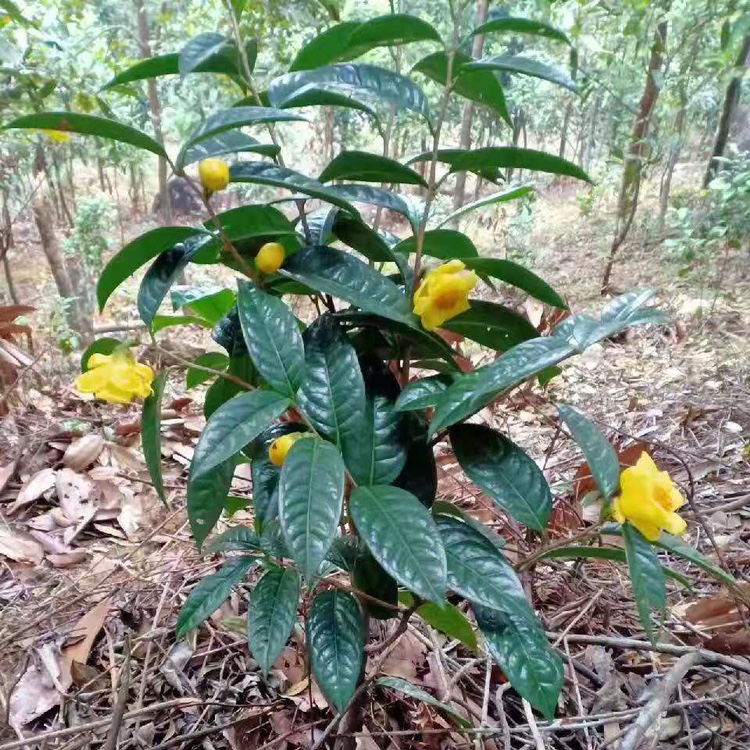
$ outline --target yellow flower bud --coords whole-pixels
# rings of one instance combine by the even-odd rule
[[[421,317],[422,326],[428,330],[434,330],[450,319],[469,309],[468,295],[477,283],[477,275],[472,271],[466,270],[465,264],[459,260],[452,260],[427,273],[414,295],[414,312]]]
[[[113,403],[129,403],[135,398],[145,398],[151,395],[154,372],[149,366],[139,363],[126,346],[116,348],[111,355],[95,353],[87,360],[88,371],[78,377],[75,384],[78,391],[85,393],[93,393],[99,399]]]
[[[680,535],[686,531],[686,523],[676,512],[686,501],[666,471],[661,471],[646,452],[642,452],[635,466],[624,469],[620,478],[620,495],[612,501],[611,512],[613,516],[619,523],[630,522],[648,541],[656,541],[664,530],[671,534]]]
[[[219,158],[208,158],[200,162],[199,167],[199,175],[204,188],[214,192],[222,190],[229,184],[230,177],[228,164]]]
[[[281,267],[285,259],[285,251],[283,246],[277,242],[268,242],[263,245],[258,252],[255,260],[256,266],[261,272],[269,274],[274,273]]]
[[[284,464],[287,454],[296,441],[303,436],[303,433],[292,433],[282,436],[274,440],[270,445],[268,454],[270,459],[275,466],[280,467]]]

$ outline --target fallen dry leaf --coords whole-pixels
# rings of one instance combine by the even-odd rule
[[[72,644],[63,648],[60,661],[61,683],[66,689],[72,684],[72,676],[71,671],[73,663],[86,664],[93,644],[105,621],[111,605],[110,599],[104,599],[81,617],[74,626],[69,635],[69,640],[75,640]]]
[[[144,518],[143,504],[140,496],[128,493],[123,495],[124,499],[121,511],[117,516],[117,521],[129,539],[133,539],[141,526]]]
[[[10,696],[9,707],[9,723],[19,732],[27,724],[59,704],[61,697],[50,676],[43,667],[32,664],[27,668]]]
[[[44,555],[43,547],[39,543],[4,526],[0,526],[0,554],[18,562],[38,564],[42,562]]]
[[[73,523],[79,523],[90,511],[90,504],[95,488],[93,482],[86,477],[68,468],[64,468],[57,473],[55,481],[59,505],[66,517]]]
[[[55,482],[56,472],[51,468],[46,468],[37,472],[30,477],[28,481],[24,483],[16,499],[8,508],[8,512],[12,514],[21,508],[34,502],[45,493],[55,487]]]
[[[426,646],[411,633],[407,631],[399,640],[393,650],[382,665],[382,672],[387,675],[402,678],[412,682],[416,679],[418,669],[424,662],[427,650]]]
[[[64,465],[75,471],[81,471],[94,463],[101,453],[104,447],[105,442],[102,436],[95,434],[89,434],[70,444],[65,451],[62,460]]]

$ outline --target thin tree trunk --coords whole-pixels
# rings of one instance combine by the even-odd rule
[[[722,110],[715,138],[711,156],[709,160],[702,186],[706,188],[718,171],[721,163],[720,159],[723,155],[726,147],[734,114],[739,101],[743,74],[750,54],[750,34],[746,34],[743,39],[741,48],[733,66],[735,71],[726,89]]]
[[[149,78],[147,82],[150,113],[156,141],[163,146],[164,142],[161,119],[161,109],[156,82],[155,78]],[[166,223],[171,223],[172,219],[171,205],[167,182],[168,172],[168,166],[165,158],[159,157],[158,175],[159,183],[160,202],[163,219]],[[138,19],[138,28],[141,53],[143,58],[151,58],[152,54],[149,41],[149,26],[143,0],[134,0]]]
[[[631,135],[630,143],[625,159],[619,198],[615,233],[602,280],[602,294],[607,293],[610,289],[611,275],[618,251],[627,236],[637,210],[641,181],[643,161],[647,158],[649,151],[647,139],[652,114],[660,92],[658,79],[663,64],[664,52],[667,36],[667,21],[662,21],[657,27],[652,45],[646,81]]]
[[[559,148],[559,154],[560,158],[564,158],[566,149],[568,131],[573,110],[574,97],[570,95],[565,110],[562,126]],[[571,70],[571,78],[574,83],[577,79],[578,63],[578,54],[576,50],[571,48],[569,56],[569,62]]]
[[[682,149],[687,110],[687,95],[683,84],[680,91],[680,106],[675,121],[675,141],[670,149],[667,164],[662,179],[660,189],[660,205],[657,223],[658,233],[663,234],[665,227],[665,220],[669,202],[673,174]]]
[[[3,191],[2,196],[3,203],[2,208],[2,228],[0,231],[0,255],[2,259],[3,268],[9,295],[12,302],[16,305],[20,305],[20,300],[15,285],[8,256],[10,250],[13,246],[14,240],[12,229],[12,224],[8,207],[8,199],[7,192]]]
[[[463,112],[459,147],[467,151],[471,146],[471,132],[475,107],[473,101],[467,100],[464,105]],[[463,205],[465,200],[466,182],[467,173],[461,170],[456,176],[453,205],[455,211]],[[488,0],[477,0],[476,25],[480,25],[486,21],[488,13]],[[484,40],[484,35],[475,35],[472,41],[471,54],[474,59],[481,59]]]

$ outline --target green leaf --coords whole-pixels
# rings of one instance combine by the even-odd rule
[[[284,302],[263,292],[252,283],[240,281],[238,289],[238,310],[244,338],[250,356],[262,377],[278,392],[293,398],[305,378],[305,363],[303,342],[296,319]]]
[[[232,552],[244,552],[252,554],[261,552],[260,540],[253,530],[246,526],[237,525],[230,528],[213,539],[207,546],[207,553]]]
[[[164,390],[168,376],[168,370],[165,370],[154,378],[152,386],[152,394],[145,399],[142,412],[141,427],[142,448],[147,468],[157,494],[163,503],[167,505],[161,465],[161,415],[162,401]]]
[[[244,578],[248,571],[256,562],[255,558],[243,556],[228,559],[217,572],[202,579],[193,589],[181,609],[177,621],[177,638],[181,637],[204,622],[212,613],[216,611],[229,596],[234,586]]]
[[[486,647],[493,659],[502,669],[514,689],[549,719],[553,718],[564,677],[562,659],[552,649],[541,626],[533,615],[529,618],[506,612],[475,606],[474,610],[478,625],[484,637]]]
[[[263,575],[252,592],[248,606],[247,629],[248,645],[263,674],[267,675],[284,648],[295,622],[300,596],[300,580],[297,571],[292,568],[272,568]]]
[[[350,593],[338,590],[327,590],[317,595],[310,605],[307,624],[308,647],[313,675],[326,698],[342,713],[350,702],[359,680],[364,654],[365,640],[362,619],[358,603]]]
[[[184,77],[192,72],[208,59],[224,50],[229,44],[228,40],[221,34],[214,32],[207,32],[198,35],[189,40],[182,48],[178,57],[178,68],[180,75]],[[234,74],[240,71],[235,67]]]
[[[450,431],[451,444],[462,470],[494,503],[517,520],[533,529],[540,531],[546,527],[552,510],[552,495],[544,475],[535,462],[518,446],[495,430],[479,424],[453,425]]]
[[[664,572],[654,548],[631,523],[625,523],[621,527],[634,595],[641,623],[651,642],[655,642],[655,636],[651,614],[651,609],[656,609],[660,616],[664,613],[666,606],[666,588]]]
[[[474,243],[464,234],[455,230],[443,229],[427,230],[424,234],[422,254],[444,260],[459,259],[464,260],[478,257],[478,253]],[[417,236],[412,236],[402,241],[393,248],[394,252],[410,254],[416,252],[417,246]]]
[[[420,427],[417,434],[407,446],[406,462],[401,472],[392,484],[416,496],[425,507],[429,508],[433,505],[437,491],[437,466],[432,446],[427,440],[426,427],[426,421],[419,416],[411,416],[410,421],[418,423]]]
[[[442,324],[444,328],[497,351],[505,351],[517,344],[538,336],[538,332],[527,318],[502,305],[481,300],[470,300],[470,309]]]
[[[592,475],[605,499],[609,499],[619,491],[620,481],[620,465],[617,453],[612,445],[595,425],[574,409],[565,405],[558,405],[558,413],[570,431],[574,439],[581,449],[591,470]]]
[[[673,536],[663,531],[660,537],[654,544],[654,545],[680,556],[688,560],[707,572],[718,580],[729,586],[736,586],[737,582],[735,578],[720,567],[714,564],[700,553],[693,547],[680,538]]]
[[[471,624],[464,614],[455,605],[445,602],[440,606],[432,602],[427,602],[422,604],[417,608],[416,612],[427,624],[448,636],[461,642],[473,651],[477,651],[477,641],[475,632]],[[413,606],[415,602],[414,596],[410,592],[400,591],[398,598],[399,602],[407,607]]]
[[[396,285],[373,268],[354,257],[340,250],[323,246],[309,246],[302,249],[287,260],[280,271],[282,275],[307,285],[318,291],[344,300],[362,309],[408,325],[416,326],[416,319],[412,312],[409,299]]]
[[[547,304],[563,309],[567,309],[567,305],[559,294],[543,280],[531,271],[519,264],[509,260],[493,258],[480,258],[461,258],[466,266],[480,274],[495,278],[525,291],[533,297]]]
[[[329,191],[340,198],[352,202],[360,202],[381,207],[399,213],[409,221],[413,228],[417,226],[421,218],[414,209],[411,203],[403,197],[388,190],[376,186],[359,184],[343,184],[329,187]]]
[[[232,290],[219,287],[202,288],[198,287],[181,286],[172,290],[171,297],[173,308],[186,308],[186,312],[196,315],[213,326],[226,316],[234,306],[236,301],[236,295]]]
[[[335,320],[328,316],[322,316],[304,334],[307,374],[298,394],[298,403],[315,429],[333,442],[340,448],[345,441],[358,440],[364,427],[362,417],[365,407],[365,385],[355,350],[341,331]]]
[[[521,584],[513,568],[500,551],[490,540],[471,525],[453,516],[437,515],[434,519],[445,549],[447,564],[447,586],[473,603],[508,612],[516,612],[533,617],[533,612],[526,598]]]
[[[192,466],[188,477],[187,492],[187,504],[188,516],[193,536],[199,548],[211,532],[222,513],[224,506],[224,499],[229,491],[235,467],[235,460],[232,458],[210,471],[199,476],[195,475]]]
[[[430,112],[426,98],[422,90],[407,77],[377,66],[360,64],[337,64],[306,71],[288,73],[275,79],[270,83],[268,93],[271,106],[283,108],[287,101],[298,94],[302,88],[324,85],[330,90],[329,86],[344,86],[355,93],[375,97],[396,106],[400,110],[409,110],[421,114],[430,124]]]
[[[210,235],[202,234],[190,238],[166,251],[159,256],[150,267],[142,280],[138,293],[137,304],[139,315],[149,329],[164,298],[172,285],[188,264],[200,250],[212,241]]]
[[[121,283],[149,261],[173,247],[195,236],[207,236],[203,230],[197,228],[173,226],[175,227],[161,227],[148,231],[125,246],[116,255],[111,258],[100,274],[97,286],[97,297],[100,311],[102,311],[108,299]]]
[[[208,352],[198,356],[194,361],[194,364],[216,370],[223,371],[227,369],[229,365],[229,358],[220,352]],[[215,376],[213,374],[196,368],[188,368],[186,375],[186,388],[192,388],[205,382]]]
[[[320,182],[326,182],[334,180],[347,180],[367,182],[412,184],[427,185],[421,176],[412,169],[392,159],[383,156],[355,150],[346,150],[339,153],[326,167],[318,178]]]
[[[513,55],[501,55],[482,59],[469,63],[462,67],[460,74],[461,76],[479,71],[494,71],[519,74],[538,78],[561,86],[572,91],[576,91],[575,82],[570,79],[568,75],[559,69],[547,65],[531,58]]]
[[[342,196],[337,193],[332,187],[328,187],[317,181],[291,169],[270,163],[258,162],[243,162],[230,166],[230,182],[245,182],[285,188],[296,193],[300,193],[329,202],[357,215],[357,210]]]
[[[393,251],[381,234],[371,228],[362,220],[345,213],[337,213],[331,229],[337,239],[363,255],[369,260],[377,262],[393,262],[401,270],[401,264],[399,258]],[[329,243],[326,241],[314,242],[310,244],[322,245]]]
[[[377,120],[377,111],[363,99],[357,98],[354,93],[347,89],[344,85],[328,84],[321,84],[317,86],[306,86],[285,100],[282,109],[313,106],[331,106],[348,108],[364,112]]]
[[[91,342],[82,355],[80,362],[81,372],[84,373],[88,371],[88,361],[93,354],[97,354],[110,355],[117,347],[122,345],[123,342],[117,339],[109,337],[103,337]]]
[[[359,56],[376,47],[406,44],[421,41],[432,41],[441,42],[441,37],[432,25],[413,15],[400,13],[378,16],[360,24],[353,31],[348,39],[345,51],[345,59],[352,59]]]
[[[440,374],[419,379],[408,383],[401,392],[396,403],[396,409],[400,411],[406,411],[421,410],[434,407],[437,401],[437,396],[443,392],[452,384],[453,380],[451,376]]]
[[[588,182],[592,182],[587,173],[575,164],[559,156],[532,149],[509,146],[504,147],[489,147],[474,149],[438,149],[437,160],[449,164],[451,172],[467,171],[481,173],[488,169],[522,169],[574,177]],[[433,152],[429,151],[410,158],[409,164],[433,160]]]
[[[331,444],[316,438],[305,438],[297,441],[290,450],[283,465],[279,485],[279,513],[285,540],[292,556],[305,576],[313,578],[324,559],[336,534],[342,508],[345,477],[345,468],[338,449]]]
[[[182,162],[183,167],[202,160],[227,154],[240,153],[255,153],[273,158],[277,156],[280,151],[280,147],[273,144],[264,144],[240,131],[231,130],[200,141],[185,151]]]
[[[353,559],[350,574],[353,587],[358,591],[393,606],[391,609],[362,598],[363,609],[372,617],[379,619],[389,619],[397,616],[398,594],[398,586],[395,580],[384,571],[382,567],[372,555],[367,548],[362,545]]]
[[[194,316],[170,315],[157,315],[153,317],[150,330],[153,335],[164,329],[185,325],[199,325],[206,328],[211,328],[211,324],[201,318]]]
[[[209,419],[201,435],[195,451],[191,466],[191,473],[196,477],[209,472],[217,466],[236,455],[246,444],[258,437],[269,424],[283,414],[290,406],[289,400],[285,397],[269,391],[251,391],[232,398],[215,411]]]
[[[435,525],[429,512],[414,495],[398,488],[380,485],[368,487],[359,486],[354,488],[350,497],[350,513],[357,530],[380,565],[400,583],[424,599],[440,603],[445,599],[446,580],[445,554]]]
[[[282,212],[272,206],[264,205],[244,205],[218,214],[216,218],[229,238],[241,254],[245,255],[249,245],[253,255],[261,245],[268,241],[279,241],[286,245],[286,238],[294,238],[296,234],[294,226]],[[205,225],[209,229],[216,229],[216,223],[212,220],[208,220]]]
[[[456,51],[454,59],[452,90],[461,96],[488,108],[496,112],[509,126],[511,122],[503,89],[498,77],[491,71],[481,71],[465,72],[465,66],[473,61],[469,55],[460,51]],[[438,51],[423,58],[414,66],[414,70],[443,85],[447,84],[448,58],[446,51]]]
[[[376,680],[376,684],[381,687],[389,688],[400,692],[422,703],[428,704],[451,716],[460,727],[470,727],[471,723],[457,711],[449,705],[438,700],[424,690],[401,678],[395,677],[381,677]]]
[[[353,31],[361,25],[359,22],[341,22],[318,34],[298,52],[289,70],[293,72],[314,69],[334,62],[343,56],[348,47],[349,39]]]
[[[439,223],[438,228],[448,223],[451,223],[467,213],[483,207],[497,203],[510,201],[523,197],[533,192],[533,188],[529,186],[519,186],[508,190],[491,194],[465,205],[454,211]]]
[[[2,127],[3,130],[16,129],[43,129],[97,136],[135,146],[166,158],[167,156],[162,146],[148,135],[130,126],[114,120],[90,115],[63,111],[61,112],[43,112],[26,115],[15,119]]]
[[[445,391],[440,398],[431,422],[431,435],[435,434],[439,429],[459,422],[477,411],[493,400],[503,391],[522,382],[528,377],[560,362],[575,352],[574,347],[563,336],[548,336],[529,340],[519,344],[506,352],[492,363],[479,368],[474,372],[456,378],[456,382]]]
[[[537,36],[562,42],[570,45],[571,41],[563,31],[543,22],[528,18],[507,16],[490,20],[480,25],[471,32],[473,35],[493,33],[497,32],[501,33],[526,34]]]

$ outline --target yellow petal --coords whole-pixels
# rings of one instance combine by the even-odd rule
[[[678,536],[680,536],[684,534],[687,528],[687,523],[682,517],[675,513],[668,513],[662,528],[669,533]]]
[[[87,362],[87,366],[89,369],[103,366],[109,364],[111,360],[111,356],[99,353],[93,353],[89,358]]]
[[[618,523],[622,524],[626,522],[625,516],[620,508],[619,502],[619,498],[615,498],[612,502],[610,508],[610,512],[613,517]]]
[[[640,456],[635,466],[642,472],[646,474],[657,474],[661,472],[651,457],[647,452],[643,451]]]
[[[657,526],[644,521],[630,519],[630,523],[643,535],[645,539],[652,542],[657,540],[661,534],[661,529]]]
[[[105,386],[108,381],[108,375],[102,368],[88,369],[88,371],[77,378],[75,382],[75,386],[77,390],[83,393],[93,393]]]

